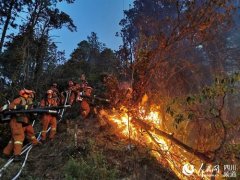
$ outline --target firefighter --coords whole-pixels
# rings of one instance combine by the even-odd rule
[[[70,107],[72,108],[67,109],[64,115],[64,117],[67,127],[67,132],[69,129],[70,119],[72,119],[76,117],[75,109],[76,107],[74,103],[75,101],[76,103],[76,99],[79,89],[80,89],[80,85],[78,84],[76,84],[71,80],[68,81],[68,86],[66,92],[65,90],[65,95],[63,91],[61,94],[61,103],[64,104],[65,102],[66,96],[67,98],[67,93],[69,93],[69,97],[67,102],[66,103],[72,106]]]
[[[40,144],[37,140],[35,136],[35,134],[33,126],[31,124],[27,124],[29,125],[25,126],[25,134],[26,134],[29,141],[33,143],[33,145],[37,145]],[[35,92],[31,90],[24,89],[25,91],[28,95],[27,102],[28,106],[28,110],[29,109],[33,108],[34,104],[35,94]],[[30,113],[29,118],[33,119],[32,118],[31,114]]]
[[[59,104],[60,104],[60,100],[59,96],[60,98],[60,93],[59,92],[57,83],[53,83],[50,88],[53,92],[53,97],[58,103]]]
[[[80,87],[81,85],[81,90],[82,90],[88,86],[88,82],[87,82],[85,74],[82,74],[80,78],[81,82]]]
[[[30,140],[31,138],[32,143],[35,145],[39,144],[34,134],[34,130],[31,124],[29,124],[30,119],[28,115],[24,114],[17,114],[12,116],[10,121],[11,135],[11,139],[6,147],[4,148],[3,153],[5,157],[9,157],[13,150],[14,156],[14,160],[17,161],[21,160],[21,156],[20,155],[22,150],[23,142],[25,138],[25,132]],[[10,109],[28,109],[31,104],[31,99],[29,102],[29,96],[30,98],[33,93],[33,91],[24,89],[19,92],[19,97],[15,99],[10,103],[9,108]]]
[[[77,85],[77,88],[72,80],[69,80],[68,82],[68,86],[66,91],[71,94],[70,95],[70,96],[67,103],[70,105],[73,105],[74,101],[76,98],[77,89],[79,88]],[[65,98],[66,98],[63,93],[62,91],[61,96],[61,103],[64,104]]]
[[[53,83],[50,88],[52,90],[53,90],[54,93],[59,94],[58,86],[57,83]]]
[[[78,93],[77,99],[76,99],[79,103],[80,101],[80,110],[81,116],[84,118],[82,119],[86,119],[86,118],[90,112],[90,101],[92,92],[92,88],[89,86],[85,86],[87,87],[84,87],[83,91]]]
[[[48,114],[47,113],[43,115],[41,119],[42,125],[41,141],[44,143],[46,140],[46,136],[47,130],[49,126],[49,124],[51,128],[49,137],[51,141],[54,139],[56,133],[57,125],[56,115]],[[42,107],[47,107],[58,106],[58,102],[57,101],[54,97],[54,93],[52,89],[48,90],[45,98],[41,100],[40,105]]]
[[[99,94],[105,98],[110,100],[112,106],[115,106],[119,100],[118,94],[119,90],[118,83],[119,85],[117,78],[115,76],[107,74],[105,74],[105,73],[101,75],[101,80],[102,84],[100,85],[101,91],[101,93]]]

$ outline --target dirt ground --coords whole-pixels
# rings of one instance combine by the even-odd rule
[[[21,175],[20,179],[66,179],[65,171],[65,167],[69,159],[74,159],[77,161],[79,158],[88,156],[92,152],[102,153],[106,159],[109,167],[114,167],[118,172],[117,179],[131,180],[132,179],[142,180],[149,179],[170,179],[172,180],[177,178],[174,174],[157,162],[149,153],[147,149],[136,144],[130,143],[128,139],[121,139],[115,135],[109,126],[101,126],[96,118],[92,118],[82,121],[77,119],[68,123],[62,121],[58,126],[58,131],[55,140],[52,142],[49,141],[42,145],[33,148],[30,153],[26,166]],[[16,164],[12,165],[5,175],[6,179],[13,177],[9,174],[15,174],[20,165]],[[1,167],[4,161],[0,161]],[[76,131],[77,136],[74,135]]]

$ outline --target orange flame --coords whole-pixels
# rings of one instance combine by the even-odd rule
[[[145,146],[152,148],[152,154],[157,160],[163,164],[167,164],[166,166],[174,171],[177,176],[181,179],[201,179],[200,173],[197,169],[202,165],[202,161],[191,154],[187,153],[184,149],[174,145],[168,140],[157,134],[152,130],[145,132],[137,127],[132,122],[133,117],[138,118],[152,126],[157,128],[162,129],[162,120],[159,111],[160,107],[155,105],[151,106],[148,112],[145,107],[149,97],[145,94],[142,99],[140,106],[138,109],[137,117],[131,115],[129,109],[123,106],[120,109],[120,111],[116,111],[114,108],[109,114],[104,111],[99,113],[107,117],[107,121],[115,127],[118,134],[119,135],[124,138],[129,138]],[[205,179],[210,179],[210,177],[202,177]]]
[[[151,136],[137,127],[132,123],[133,115],[130,115],[129,110],[125,107],[121,107],[119,112],[114,109],[110,113],[106,113],[107,119],[111,124],[114,124],[118,134],[122,137],[131,139],[143,145],[153,148],[152,154],[156,159],[164,164],[163,162],[167,162],[169,168],[171,168],[180,179],[202,179],[196,167],[201,167],[202,161],[192,155],[188,153],[184,150],[177,146],[175,146],[168,140],[158,135],[154,131],[150,131]],[[147,95],[143,101],[142,100],[141,106],[138,110],[138,118],[151,125],[160,129],[161,129],[162,125],[162,119],[159,112],[158,113],[159,106],[152,106],[148,113],[143,106],[147,100]],[[193,173],[189,175],[184,174],[185,168],[183,167],[187,167],[188,173]],[[203,179],[211,179],[205,177]]]

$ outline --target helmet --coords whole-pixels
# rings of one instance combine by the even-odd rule
[[[25,89],[24,88],[25,92],[25,93],[30,94],[34,94],[35,92],[36,91]]]
[[[87,86],[85,90],[86,97],[87,96],[91,96],[92,91],[93,89],[89,86]]]
[[[26,89],[23,89],[19,91],[19,95],[22,96],[25,94],[29,95],[30,96],[34,97],[35,91]]]
[[[53,94],[53,92],[50,88],[47,92],[47,94]]]
[[[87,86],[86,89],[88,89],[92,90],[93,88],[89,86]]]

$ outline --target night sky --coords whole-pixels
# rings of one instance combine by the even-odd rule
[[[120,31],[121,27],[119,25],[120,20],[123,18],[123,9],[128,9],[130,4],[132,4],[133,0],[76,0],[74,4],[67,4],[63,3],[59,6],[60,10],[64,11],[70,15],[74,22],[77,27],[77,32],[71,32],[65,28],[52,32],[53,39],[57,44],[60,50],[65,50],[66,58],[69,58],[70,53],[76,48],[78,43],[83,40],[87,39],[87,36],[92,32],[96,32],[99,38],[99,41],[105,43],[107,47],[108,47],[116,51],[122,42],[120,37],[115,37],[116,32]]]

